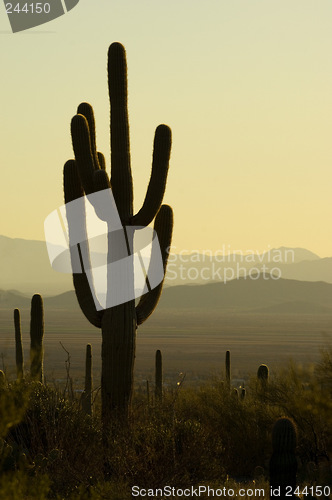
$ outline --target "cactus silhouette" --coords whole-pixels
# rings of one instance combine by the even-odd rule
[[[2,390],[6,389],[6,377],[4,372],[2,371],[4,370],[0,370],[0,390]]]
[[[92,349],[91,344],[87,344],[86,349],[86,353],[85,376],[85,386],[84,390],[82,394],[82,409],[87,415],[92,415]]]
[[[162,399],[162,355],[160,350],[156,350],[155,365],[155,399],[161,401]]]
[[[133,214],[133,187],[130,160],[129,128],[127,102],[127,67],[125,49],[120,43],[113,43],[108,50],[108,79],[111,110],[111,177],[106,173],[104,156],[96,150],[95,126],[93,110],[89,104],[83,102],[78,108],[77,113],[71,121],[71,130],[75,160],[69,160],[64,167],[64,183],[65,203],[78,199],[84,195],[107,189],[111,187],[119,216],[126,235],[126,245],[130,256],[133,242],[133,232],[128,233],[127,226],[147,226],[155,219],[154,228],[158,236],[165,272],[172,233],[173,223],[172,209],[166,205],[161,206],[166,184],[171,146],[171,131],[167,125],[158,125],[155,133],[151,175],[144,202],[137,214]],[[78,301],[83,312],[89,321],[102,330],[102,373],[101,378],[102,418],[105,425],[114,410],[127,414],[132,394],[136,330],[152,313],[158,302],[161,292],[163,283],[152,289],[148,286],[149,292],[142,296],[136,307],[134,299],[102,310],[97,311],[86,273],[74,273],[73,280]],[[119,251],[115,235],[108,234],[108,263],[110,256],[115,259]],[[131,263],[128,268],[128,274],[119,281],[133,288],[133,268]],[[107,292],[115,285],[109,269],[107,275]],[[153,266],[156,258],[152,254],[149,266]],[[84,212],[80,223],[84,225]]]
[[[31,344],[30,345],[30,373],[32,379],[39,382],[43,383],[43,347],[44,325],[44,320],[43,301],[41,295],[36,294],[32,297],[31,306],[30,335]]]
[[[296,427],[292,420],[286,417],[282,417],[275,422],[272,433],[272,443],[273,451],[269,465],[271,498],[274,498],[273,494],[273,490],[278,491],[280,487],[280,496],[278,495],[279,500],[284,500],[287,498],[292,498],[292,496],[286,496],[287,491],[287,487],[292,489],[293,492],[296,487],[297,459],[295,453],[297,438]]]
[[[14,312],[15,339],[16,355],[16,359],[17,379],[21,381],[24,377],[24,360],[23,356],[22,335],[21,330],[20,313],[19,309],[15,309]]]
[[[230,354],[230,350],[226,351],[225,363],[226,377],[226,386],[229,391],[230,391],[231,383],[231,367]]]
[[[267,365],[263,364],[261,364],[258,369],[257,374],[258,379],[265,384],[267,384],[269,376],[269,369]]]

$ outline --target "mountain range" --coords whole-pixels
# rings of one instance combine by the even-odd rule
[[[254,274],[262,270],[283,278],[304,281],[324,281],[332,284],[332,257],[322,258],[306,249],[281,247],[277,249],[272,249],[260,255],[254,252],[245,254],[224,252],[207,254],[194,253],[188,254],[170,254],[168,268],[165,280],[166,287],[180,285],[184,286],[193,284],[198,285],[221,281],[231,281],[250,272]],[[0,236],[0,289],[5,290],[18,290],[22,294],[40,293],[46,296],[50,296],[73,289],[71,275],[57,272],[50,265],[45,242]]]
[[[332,284],[324,282],[305,282],[296,280],[276,279],[269,274],[261,274],[255,276],[237,279],[223,283],[209,283],[201,285],[180,285],[168,287],[163,291],[157,310],[165,311],[170,310],[184,311],[191,310],[231,312],[289,314],[332,314]],[[58,295],[44,298],[45,309],[52,310],[69,310],[77,312],[79,308],[74,291],[69,291]],[[31,298],[14,290],[6,291],[1,290],[0,295],[0,309],[30,308]]]

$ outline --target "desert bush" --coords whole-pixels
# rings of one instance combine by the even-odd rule
[[[328,391],[322,387],[316,371],[307,371],[291,365],[272,374],[267,388],[263,392],[255,374],[247,386],[245,400],[235,398],[219,380],[211,380],[202,387],[194,389],[185,386],[172,390],[164,390],[163,400],[148,403],[145,395],[136,394],[126,423],[115,420],[110,422],[107,440],[103,439],[100,421],[100,399],[96,401],[94,418],[83,413],[78,400],[66,400],[59,391],[35,382],[7,383],[0,393],[1,428],[0,467],[2,471],[0,498],[17,498],[1,492],[11,491],[18,480],[21,485],[21,498],[125,499],[131,498],[130,490],[133,485],[148,488],[159,488],[167,484],[183,487],[196,484],[227,485],[253,484],[259,470],[259,482],[268,482],[268,466],[272,451],[272,427],[279,417],[290,417],[296,425],[298,433],[296,453],[299,465],[297,478],[298,484],[328,484],[332,481],[329,463],[332,447],[332,401]],[[23,491],[31,479],[30,497]]]
[[[316,372],[297,367],[291,362],[288,367],[277,372],[272,379],[267,392],[259,395],[266,407],[272,407],[278,411],[278,416],[289,416],[295,423],[298,430],[298,443],[297,452],[303,471],[307,462],[312,462],[317,465],[321,462],[330,460],[332,448],[332,401],[330,395],[321,384]]]

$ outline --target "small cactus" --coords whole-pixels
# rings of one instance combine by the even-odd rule
[[[19,309],[14,309],[14,317],[15,335],[16,357],[17,380],[23,380],[24,376],[24,360],[23,356],[22,335],[21,330],[20,313]]]
[[[273,498],[273,491],[280,492],[278,495],[279,500],[286,500],[287,487],[292,489],[293,492],[296,487],[297,460],[295,452],[297,441],[297,434],[295,425],[293,421],[286,417],[282,417],[275,422],[272,433],[272,442],[273,452],[271,457],[269,466],[270,478],[270,497]]]
[[[161,401],[162,399],[162,355],[160,350],[156,350],[155,365],[155,397],[156,401]]]
[[[4,372],[2,371],[4,370],[0,370],[0,390],[4,390],[6,387],[6,377]]]
[[[230,352],[228,349],[226,352],[225,364],[226,374],[226,385],[228,390],[230,391],[231,383],[231,367],[230,356]]]
[[[92,349],[91,344],[87,344],[86,349],[86,354],[85,377],[85,388],[82,394],[82,408],[84,412],[89,415],[92,415],[93,410],[92,397]]]
[[[258,379],[263,383],[266,384],[268,383],[269,375],[269,369],[267,365],[263,364],[261,364],[258,369],[257,374]]]
[[[44,325],[44,320],[43,301],[41,295],[36,294],[32,297],[31,306],[30,337],[31,341],[30,356],[30,372],[32,380],[34,380],[43,383],[43,347]]]
[[[147,400],[147,404],[149,407],[150,401],[150,397],[149,382],[150,381],[146,380],[146,386]]]

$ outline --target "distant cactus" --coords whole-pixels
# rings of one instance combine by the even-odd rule
[[[92,404],[92,349],[91,344],[87,344],[86,349],[86,353],[85,376],[85,386],[84,390],[82,394],[82,409],[86,414],[91,415],[93,411]]]
[[[156,401],[161,401],[162,399],[162,355],[160,350],[156,350],[155,365],[155,397]]]
[[[4,370],[0,370],[0,390],[4,390],[6,387],[6,377],[4,372],[2,371]]]
[[[24,360],[23,356],[22,335],[21,330],[20,313],[19,309],[15,309],[14,312],[15,339],[16,353],[16,359],[17,379],[21,381],[24,377]]]
[[[257,374],[258,381],[260,382],[261,386],[262,389],[266,389],[268,383],[269,377],[269,369],[267,365],[263,364],[261,364],[258,369]]]
[[[44,325],[44,320],[43,301],[41,295],[36,294],[32,297],[31,306],[30,335],[31,342],[30,353],[30,372],[32,380],[34,380],[43,383],[43,347]]]
[[[230,352],[228,349],[226,352],[225,364],[226,378],[226,386],[229,391],[230,391],[231,383],[231,365],[230,356]]]
[[[273,491],[280,488],[280,496],[277,497],[281,500],[284,500],[290,497],[286,496],[287,491],[286,487],[291,487],[293,492],[296,487],[297,459],[295,453],[297,441],[297,434],[295,425],[293,421],[286,417],[282,417],[275,422],[272,433],[272,442],[273,452],[271,457],[269,466],[270,478],[270,484],[271,498],[274,498]]]
[[[104,156],[96,150],[95,124],[92,106],[86,103],[81,104],[71,122],[71,130],[75,160],[69,160],[64,167],[64,191],[66,204],[87,195],[111,188],[123,228],[122,241],[127,250],[128,273],[121,280],[130,291],[134,291],[133,268],[133,259],[129,250],[133,247],[133,231],[124,228],[130,226],[148,226],[153,220],[162,253],[163,266],[165,272],[171,240],[173,223],[172,209],[166,205],[161,205],[166,185],[171,146],[171,129],[165,125],[159,125],[155,133],[151,175],[145,199],[141,208],[135,215],[133,209],[133,186],[131,170],[127,97],[127,67],[125,49],[120,43],[114,43],[109,47],[108,69],[111,110],[111,177],[106,173]],[[91,323],[102,330],[102,370],[101,383],[102,415],[103,423],[107,427],[114,410],[119,411],[126,417],[131,399],[133,384],[133,373],[135,354],[136,328],[151,315],[157,304],[162,290],[162,282],[152,290],[148,279],[146,284],[149,291],[141,297],[135,308],[135,299],[99,311],[96,307],[86,273],[73,273],[73,280],[77,298],[83,312]],[[119,242],[109,228],[108,239],[109,258],[119,252]],[[106,297],[110,292],[115,283],[110,278],[111,272],[106,275],[107,286]],[[85,215],[82,211],[80,223],[85,231]],[[155,265],[156,254],[152,249],[151,266]],[[71,237],[71,224],[69,223],[69,241]],[[73,221],[73,227],[77,221]]]
[[[150,381],[146,380],[146,386],[147,402],[148,407],[150,403],[150,395],[149,382]]]

